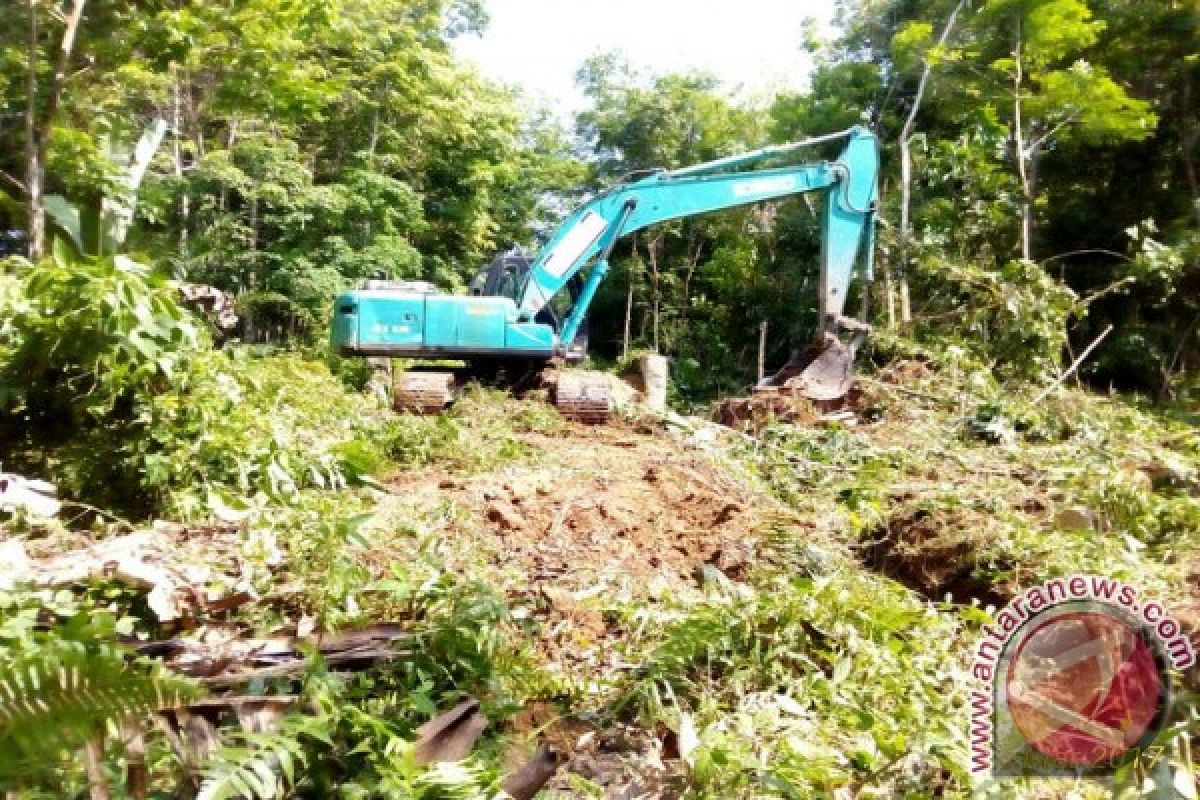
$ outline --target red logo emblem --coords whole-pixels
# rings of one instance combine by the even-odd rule
[[[1144,635],[1115,616],[1091,611],[1077,611],[1047,618],[1020,641],[1010,660],[1005,678],[1008,710],[1014,723],[1024,739],[1039,752],[1065,765],[1084,767],[1116,760],[1138,745],[1160,716],[1167,688],[1165,678]]]

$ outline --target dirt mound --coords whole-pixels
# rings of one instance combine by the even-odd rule
[[[854,386],[843,397],[835,400],[815,401],[787,391],[770,391],[756,392],[748,396],[726,398],[716,406],[714,420],[724,426],[745,432],[756,433],[773,424],[788,423],[803,426],[811,426],[833,422],[846,423],[857,422],[859,415],[868,410],[875,400],[861,388]]]
[[[753,542],[761,515],[760,503],[704,454],[688,450],[664,438],[625,430],[604,429],[586,431],[585,441],[544,437],[536,444],[550,462],[518,471],[499,484],[485,475],[471,482],[460,501],[473,508],[494,539],[497,559],[507,567],[522,569],[533,581],[549,581],[565,589],[581,590],[604,580],[646,586],[656,581],[671,585],[695,582],[698,569],[709,563],[735,579],[753,558]]]
[[[464,511],[463,524],[495,567],[520,574],[533,584],[549,584],[553,591],[577,592],[601,585],[647,588],[693,585],[707,564],[736,580],[753,560],[756,536],[775,505],[765,496],[754,493],[706,454],[660,432],[647,432],[619,426],[594,428],[574,424],[566,435],[522,434],[523,443],[539,455],[535,460],[464,478],[435,473],[411,473],[392,485],[393,494],[420,503],[451,501]]]
[[[872,534],[860,552],[860,558],[865,565],[918,592],[930,600],[941,601],[948,595],[956,603],[968,603],[975,599],[983,605],[1003,606],[1013,595],[1011,587],[992,583],[975,575],[976,547],[969,534],[969,521],[956,518],[951,512],[933,513],[921,508],[893,516],[886,524]]]
[[[727,482],[701,458],[644,459],[629,451],[620,453],[620,464],[590,471],[590,476],[561,495],[540,484],[532,492],[527,484],[508,483],[496,491],[485,492],[482,516],[502,542],[505,561],[525,565],[534,579],[554,578],[575,586],[579,577],[597,577],[605,571],[640,581],[662,578],[672,582],[689,579],[701,564],[712,563],[728,574],[742,570],[751,554],[747,541],[753,534],[754,513],[746,508],[750,500]]]
[[[740,397],[727,398],[718,405],[714,416],[717,423],[739,430],[757,431],[775,422],[787,422],[805,425],[815,424],[820,416],[817,403],[801,396],[784,393],[763,393]]]

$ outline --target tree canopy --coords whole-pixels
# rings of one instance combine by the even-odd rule
[[[1111,323],[1117,328],[1084,372],[1093,380],[1167,396],[1182,390],[1184,366],[1195,366],[1200,208],[1197,23],[1195,5],[1176,0],[1148,4],[1111,0],[854,0],[841,4],[838,35],[827,42],[796,42],[814,49],[817,62],[808,88],[750,102],[707,74],[646,74],[614,52],[583,60],[577,78],[589,104],[572,122],[535,107],[455,58],[452,39],[477,33],[487,22],[483,4],[464,0],[353,0],[317,5],[280,0],[144,2],[29,0],[0,20],[0,85],[9,111],[0,121],[0,220],[8,250],[40,253],[68,231],[89,251],[101,252],[131,156],[144,132],[164,123],[164,137],[136,190],[137,207],[125,249],[176,277],[235,292],[246,336],[320,337],[333,292],[368,277],[422,278],[459,289],[494,252],[517,244],[534,248],[556,215],[580,197],[641,169],[668,168],[862,123],[874,127],[886,147],[879,281],[866,303],[876,326],[959,340],[979,357],[1020,374],[1031,362],[1048,371]],[[647,346],[675,357],[684,393],[704,396],[751,379],[761,325],[769,326],[769,361],[778,361],[811,330],[818,215],[811,201],[793,201],[660,226],[622,245],[592,317],[596,352],[604,357]]]

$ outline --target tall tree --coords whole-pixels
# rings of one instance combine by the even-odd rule
[[[38,72],[42,64],[40,16],[47,11],[40,0],[28,0],[29,34],[27,55],[26,132],[26,177],[25,188],[28,210],[28,253],[31,260],[39,260],[45,254],[46,216],[44,197],[45,163],[51,135],[56,122],[75,46],[76,37],[84,12],[85,0],[71,0],[66,12],[62,16],[63,28],[53,63],[53,75],[44,101],[39,96]]]
[[[966,4],[966,0],[958,0],[948,16],[935,43],[924,42],[932,35],[932,26],[921,22],[913,22],[897,35],[892,49],[902,49],[901,38],[909,45],[924,45],[920,58],[920,74],[915,92],[899,136],[900,162],[900,218],[899,247],[901,318],[904,323],[911,322],[910,290],[908,280],[910,243],[912,236],[911,212],[913,169],[911,148],[917,121],[935,67],[939,61],[947,57],[946,48],[949,39]],[[894,324],[894,317],[891,287],[887,285],[887,298],[890,324]],[[889,269],[885,274],[885,281],[890,274]]]
[[[1111,78],[1106,68],[1085,61],[1083,52],[1096,41],[1106,23],[1096,19],[1084,0],[988,0],[977,17],[986,66],[998,79],[990,88],[989,106],[1008,124],[1012,160],[1021,188],[1020,254],[1023,259],[1033,259],[1041,159],[1055,143],[1072,136],[1094,144],[1141,140],[1152,133],[1157,120],[1148,102],[1134,98]]]

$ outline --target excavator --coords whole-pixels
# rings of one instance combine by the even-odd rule
[[[880,150],[875,135],[858,125],[845,131],[765,148],[675,170],[656,170],[629,177],[594,197],[565,218],[534,258],[512,252],[499,256],[472,281],[468,294],[446,294],[427,282],[369,281],[362,288],[342,293],[335,300],[331,342],[342,355],[411,359],[424,363],[395,375],[393,396],[396,409],[433,414],[449,405],[464,378],[501,379],[514,386],[540,383],[550,389],[551,399],[565,416],[585,422],[606,422],[613,408],[609,382],[601,376],[563,368],[586,357],[588,307],[609,270],[610,254],[621,237],[661,222],[808,193],[824,194],[820,272],[817,302],[819,328],[814,342],[763,383],[818,400],[837,400],[851,387],[854,356],[870,328],[864,322],[844,315],[847,294],[856,269],[871,280]],[[798,150],[842,141],[836,160],[777,166]],[[449,360],[466,366],[442,367]]]

